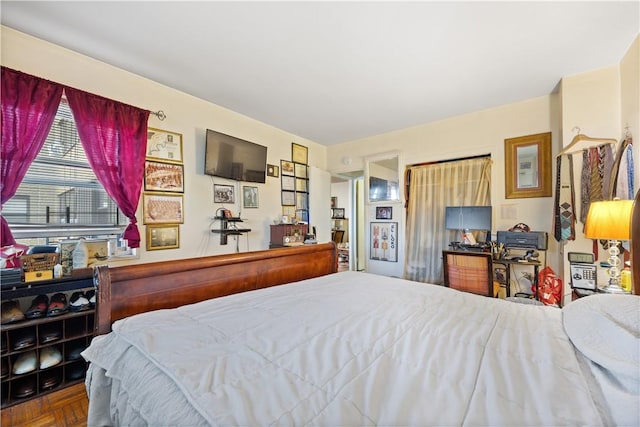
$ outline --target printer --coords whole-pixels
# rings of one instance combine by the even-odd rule
[[[505,248],[517,248],[528,249],[547,250],[547,243],[548,237],[547,232],[540,232],[532,231],[528,232],[508,231],[497,231],[497,243],[504,245]]]

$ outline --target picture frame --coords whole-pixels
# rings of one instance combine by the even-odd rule
[[[509,199],[520,198],[547,197],[552,196],[551,170],[551,132],[537,134],[505,139],[504,143],[505,157],[505,198]]]
[[[243,208],[259,208],[258,197],[258,186],[243,186]]]
[[[147,139],[146,158],[155,160],[178,163],[183,163],[182,144],[182,134],[174,132],[153,128],[148,128],[147,133]]]
[[[164,224],[160,225],[146,225],[146,249],[149,251],[153,250],[174,249],[179,248],[180,244],[179,231],[179,224]]]
[[[184,193],[184,166],[181,164],[161,162],[145,160],[144,187],[144,191],[150,191],[169,192]]]
[[[281,160],[280,163],[281,174],[284,175],[294,176],[295,174],[294,163],[290,161],[285,160]]]
[[[309,206],[309,197],[308,193],[296,192],[296,204],[295,202],[296,209],[302,209],[307,210]]]
[[[298,178],[308,178],[308,173],[307,168],[308,168],[306,164],[294,163],[295,175]]]
[[[143,224],[184,223],[184,199],[182,194],[178,195],[165,193],[151,193],[145,192],[143,195]]]
[[[369,259],[374,260],[392,262],[397,262],[398,258],[398,222],[371,222],[370,254]]]
[[[306,165],[308,162],[308,147],[296,143],[292,143],[292,162],[298,163]]]
[[[393,219],[392,218],[392,207],[390,206],[376,206],[376,219],[389,220]]]
[[[331,208],[336,208],[338,204],[337,200],[337,196],[332,196],[331,199]]]
[[[332,219],[345,219],[345,209],[343,208],[332,208]]]
[[[219,184],[214,184],[214,203],[235,203],[235,188],[233,185]]]
[[[308,181],[307,179],[299,178],[295,178],[295,190],[299,192],[308,192],[308,188],[307,187]]]
[[[110,258],[109,249],[109,244],[108,239],[84,239],[85,247],[86,245],[88,255],[87,262],[87,267],[92,267],[99,264],[104,263]],[[62,276],[68,276],[72,275],[73,269],[73,253],[80,239],[66,239],[60,241],[58,244],[60,256],[60,263],[62,267]]]
[[[282,175],[281,180],[281,188],[282,190],[291,191],[295,191],[295,177],[293,176]]]
[[[281,205],[284,206],[296,206],[296,202],[295,191],[281,191]]]
[[[287,206],[282,206],[282,215],[287,217],[288,218],[295,218],[296,214],[296,207],[293,205],[289,205]]]
[[[270,164],[267,164],[267,176],[272,177],[279,177],[279,166]]]

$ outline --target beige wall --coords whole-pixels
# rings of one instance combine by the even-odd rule
[[[230,237],[228,245],[220,246],[218,234],[213,234],[210,230],[220,225],[211,218],[221,205],[213,203],[213,182],[236,185],[236,204],[225,206],[237,214],[241,208],[241,184],[207,176],[203,173],[205,130],[209,128],[252,141],[268,147],[268,163],[279,165],[280,159],[291,159],[291,142],[296,142],[309,147],[309,164],[326,170],[326,151],[325,147],[255,120],[91,58],[43,41],[5,27],[1,27],[1,59],[2,65],[152,111],[163,110],[168,118],[162,122],[152,115],[149,120],[149,126],[183,134],[183,150],[185,175],[184,224],[180,226],[180,249],[152,251],[145,251],[145,226],[140,223],[140,230],[143,237],[139,259],[127,262],[146,262],[236,252],[235,238]],[[275,218],[281,218],[280,191],[280,179],[267,177],[266,184],[256,184],[259,188],[259,208],[242,210],[242,217],[248,220],[241,225],[254,230],[247,235],[239,238],[239,251],[267,249],[269,241],[269,226]],[[137,217],[143,218],[140,206]]]

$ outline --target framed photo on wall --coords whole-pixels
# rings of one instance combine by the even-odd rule
[[[183,202],[183,195],[174,195],[159,193],[143,193],[143,224],[149,224],[172,223],[184,223]]]
[[[147,133],[147,143],[146,158],[151,159],[180,163],[183,161],[182,150],[182,134],[153,128],[148,128]]]
[[[370,259],[382,261],[397,262],[398,235],[397,232],[398,222],[371,222],[371,236]]]
[[[281,174],[283,175],[287,175],[291,176],[295,175],[295,172],[294,163],[290,161],[285,160],[281,160],[281,166],[280,164],[281,170]]]
[[[258,187],[252,186],[243,186],[243,208],[258,208]]]
[[[235,190],[233,185],[214,184],[214,203],[235,203]]]
[[[268,164],[267,167],[267,176],[272,177],[279,177],[279,166]]]
[[[180,193],[184,193],[184,167],[182,164],[168,163],[152,161],[147,160],[145,164],[144,187],[145,191],[175,192]]]
[[[162,225],[147,225],[146,242],[146,249],[151,250],[172,249],[179,248],[179,224],[164,224]]]
[[[392,219],[392,207],[387,207],[377,206],[376,209],[376,219],[379,219],[388,220]]]

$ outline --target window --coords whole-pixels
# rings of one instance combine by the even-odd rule
[[[59,105],[54,122],[44,145],[25,176],[14,197],[5,204],[2,213],[10,226],[17,241],[26,245],[55,243],[57,237],[115,237],[122,232],[128,221],[98,181],[88,162],[77,132],[72,113],[65,99]]]

